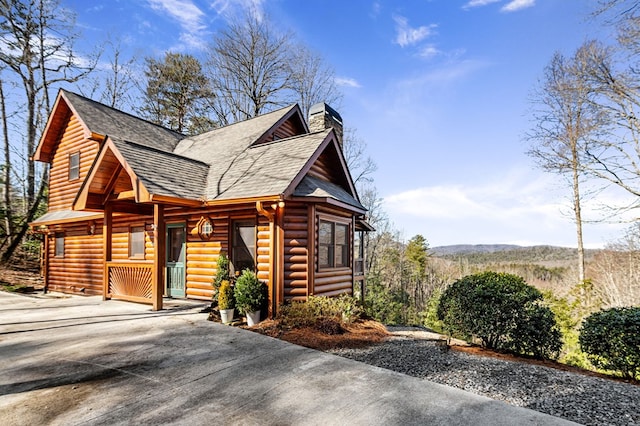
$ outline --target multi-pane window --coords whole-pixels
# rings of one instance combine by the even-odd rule
[[[80,152],[76,152],[69,155],[69,180],[74,180],[80,178]]]
[[[56,234],[55,232],[55,256],[58,257],[64,257],[64,233],[57,232]]]
[[[356,231],[354,237],[354,273],[361,276],[364,272],[364,231]]]
[[[255,221],[250,220],[246,221],[235,221],[233,224],[232,247],[231,262],[235,273],[240,273],[245,269],[255,270],[256,264],[256,226]]]
[[[129,243],[129,256],[133,258],[144,258],[145,250],[145,226],[130,226]]]
[[[320,269],[325,268],[349,267],[349,255],[350,251],[349,242],[349,225],[323,220],[319,220],[318,247],[318,265]]]

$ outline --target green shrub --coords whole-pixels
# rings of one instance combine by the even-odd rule
[[[220,285],[219,294],[218,307],[220,310],[227,309],[235,309],[234,289],[229,280],[223,280]]]
[[[261,310],[267,299],[267,287],[259,281],[255,273],[246,268],[237,279],[234,288],[234,294],[236,305],[240,313],[244,314]]]
[[[348,324],[361,317],[362,311],[356,299],[351,296],[345,294],[338,297],[309,296],[307,301],[295,301],[287,305],[281,307],[278,317],[286,326],[294,328],[314,326],[325,319],[329,318],[334,320],[341,324]]]
[[[217,271],[212,284],[214,289],[213,291],[212,300],[215,305],[218,301],[220,290],[221,283],[225,280],[229,281],[229,260],[225,253],[221,252],[218,257],[217,264]]]
[[[562,345],[561,336],[554,315],[548,307],[541,305],[542,295],[537,289],[525,283],[524,278],[506,273],[484,272],[461,278],[446,289],[441,296],[437,314],[448,333],[468,340],[479,339],[484,347],[512,352],[542,358],[556,358]]]
[[[384,285],[380,283],[379,277],[372,275],[367,282],[365,297],[365,309],[367,314],[372,318],[382,323],[392,325],[404,323],[404,296],[401,291],[394,291],[387,289]]]
[[[612,308],[594,313],[585,319],[579,337],[579,342],[582,349],[587,355],[590,360],[596,367],[621,373],[624,377],[632,379],[640,379],[640,307],[632,307],[630,308]]]

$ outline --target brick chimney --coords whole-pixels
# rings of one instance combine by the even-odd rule
[[[342,149],[343,143],[343,122],[339,113],[325,103],[317,103],[310,108],[309,113],[308,122],[310,131],[313,132],[321,131],[326,129],[333,128],[337,136],[337,141]]]

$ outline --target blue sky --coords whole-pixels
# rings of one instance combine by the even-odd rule
[[[570,217],[568,194],[560,178],[540,172],[525,154],[528,145],[522,139],[532,124],[527,114],[532,89],[555,50],[571,55],[582,42],[593,37],[604,39],[610,29],[588,18],[595,6],[592,0],[252,0],[93,0],[62,0],[62,4],[78,13],[77,24],[82,30],[84,48],[94,45],[110,34],[120,37],[128,53],[140,56],[158,56],[169,50],[185,52],[202,57],[215,32],[232,16],[245,9],[270,18],[282,31],[291,31],[306,45],[323,56],[334,69],[344,97],[338,108],[347,126],[356,129],[378,166],[374,179],[389,216],[406,239],[420,232],[433,246],[463,243],[551,244],[575,247],[575,229]],[[622,225],[586,224],[585,239],[587,247],[597,247],[619,236]],[[598,217],[591,209],[599,200],[592,200],[587,207],[588,218]]]

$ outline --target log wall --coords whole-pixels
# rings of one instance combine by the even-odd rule
[[[48,241],[48,261],[46,274],[48,290],[68,293],[92,295],[102,294],[103,261],[102,252],[102,222],[96,222],[95,235],[89,235],[89,222],[84,221],[56,228],[47,235]],[[55,232],[64,232],[64,257],[55,257]]]
[[[51,163],[49,183],[48,211],[70,210],[82,183],[86,177],[98,151],[99,143],[85,138],[83,129],[81,124],[75,115],[71,115],[69,122],[61,137]],[[76,152],[80,152],[80,178],[69,181],[69,155]]]
[[[307,206],[302,204],[287,204],[285,212],[284,227],[284,298],[286,301],[295,300],[305,300],[309,293],[309,248],[308,250],[309,238],[308,225],[309,219]]]

